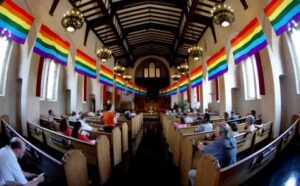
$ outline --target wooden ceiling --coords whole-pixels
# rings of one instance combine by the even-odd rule
[[[192,45],[198,43],[201,38],[209,26],[216,41],[215,33],[210,11],[219,0],[80,0],[68,0],[72,5],[80,10],[84,15],[87,26],[85,41],[88,36],[88,32],[92,30],[102,42],[112,50],[114,58],[124,65],[129,66],[133,66],[134,62],[140,57],[150,55],[156,55],[164,57],[169,61],[171,65],[177,65],[186,59],[188,55],[188,48]]]

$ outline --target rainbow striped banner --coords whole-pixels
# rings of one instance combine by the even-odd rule
[[[46,26],[42,25],[38,34],[34,47],[34,52],[46,58],[52,59],[52,60],[65,66],[67,65],[68,57],[68,52],[70,45],[67,41],[65,41],[61,38],[55,33]]]
[[[107,66],[102,65],[100,66],[99,81],[101,83],[109,86],[113,86],[113,71],[106,67]]]
[[[203,80],[203,72],[202,65],[199,65],[201,66],[195,68],[191,73],[191,87],[193,88],[197,86],[200,86],[202,84]]]
[[[1,4],[0,9],[0,35],[3,35],[16,42],[22,44],[24,44],[27,37],[29,31],[34,21],[34,18],[24,10],[10,0],[6,0]]]
[[[127,91],[131,93],[134,93],[133,83],[132,82],[128,82],[127,84],[128,90]]]
[[[225,47],[222,48],[222,49],[215,54],[210,58],[208,59],[206,63],[207,63],[208,77],[209,80],[212,80],[222,75],[228,71],[228,66],[226,58],[226,54]]]
[[[140,90],[141,94],[145,96],[147,93],[147,89],[143,87],[140,87]]]
[[[273,27],[277,36],[278,36],[282,34],[287,31],[290,26],[300,21],[300,1],[298,0],[273,0],[265,7],[264,12],[265,12]]]
[[[239,64],[242,61],[254,54],[258,52],[262,49],[268,44],[267,41],[266,37],[264,33],[261,25],[259,22],[258,18],[254,18],[236,37],[231,40],[231,44],[232,46],[235,63],[235,64]]]
[[[188,80],[186,76],[185,76],[181,77],[181,79],[179,81],[179,87],[180,93],[185,92],[183,91],[187,91],[188,85]]]
[[[170,95],[176,95],[177,93],[177,87],[178,83],[176,82],[171,85],[171,90]]]
[[[116,77],[116,85],[117,89],[120,89],[121,91],[125,91],[126,87],[125,85],[125,81],[123,77],[118,75]]]
[[[81,74],[92,78],[96,78],[96,60],[93,59],[83,52],[81,50],[77,49],[75,59],[75,71]]]

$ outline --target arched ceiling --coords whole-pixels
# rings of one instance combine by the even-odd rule
[[[86,38],[89,30],[92,30],[102,42],[112,50],[114,58],[124,65],[128,66],[132,66],[136,59],[143,56],[152,55],[160,56],[166,58],[170,63],[170,65],[175,65],[183,61],[188,55],[188,48],[192,45],[197,43],[203,35],[207,28],[211,28],[213,35],[215,36],[214,28],[211,16],[210,11],[216,3],[223,0],[68,0],[72,5],[77,7],[84,15],[87,25]]]

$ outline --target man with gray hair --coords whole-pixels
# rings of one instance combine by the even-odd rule
[[[230,128],[228,124],[224,123],[219,123],[215,131],[216,141],[207,145],[205,145],[201,142],[199,141],[197,145],[198,150],[202,151],[203,153],[212,155],[217,159],[219,163],[221,168],[228,166],[235,163],[236,162],[237,146],[235,138],[231,135],[230,134]],[[191,186],[195,186],[196,170],[189,170],[189,175]]]
[[[44,177],[42,175],[38,176],[34,174],[27,172],[23,172],[18,162],[18,159],[22,159],[26,151],[26,145],[24,141],[17,137],[15,137],[10,140],[10,142],[9,146],[4,147],[0,149],[0,185],[3,185],[9,183],[17,183],[28,186],[34,186],[44,181]],[[37,177],[30,181],[27,181],[26,177]]]

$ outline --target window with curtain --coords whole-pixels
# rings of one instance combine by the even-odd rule
[[[291,51],[294,57],[293,64],[295,76],[296,84],[297,93],[300,94],[300,41],[300,27],[296,28],[298,29],[294,29],[292,30],[294,31],[290,32],[289,37],[292,47],[292,51]]]
[[[41,99],[43,100],[57,101],[58,84],[59,76],[59,67],[60,65],[49,59],[45,59],[45,62],[43,67],[42,80],[42,87],[41,94],[42,92]]]
[[[256,65],[256,61],[254,56],[250,56],[252,57],[249,57],[242,63],[244,84],[245,95],[245,99],[248,100],[260,99],[259,87],[258,74]]]
[[[6,79],[7,75],[8,68],[9,64],[8,65],[9,61],[8,58],[10,50],[11,42],[5,39],[1,38],[0,39],[0,46],[1,50],[0,55],[0,96],[4,96],[5,94]]]

